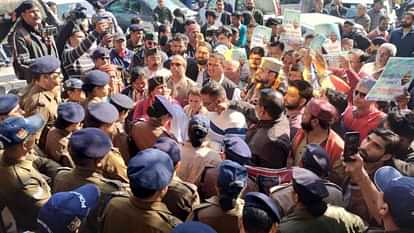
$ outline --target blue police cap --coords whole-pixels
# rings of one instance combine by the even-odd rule
[[[164,152],[157,149],[150,148],[139,152],[129,161],[128,166],[127,172],[130,182],[131,188],[143,188],[151,190],[160,190],[168,186],[173,176],[174,170],[173,162],[169,156]]]
[[[134,105],[134,102],[130,97],[120,93],[119,93],[112,95],[110,98],[110,103],[118,107],[129,110],[133,109]]]
[[[55,193],[39,211],[38,220],[38,226],[40,233],[72,233],[79,229],[82,223],[93,209],[98,205],[100,194],[99,188],[93,184],[86,184],[72,191]]]
[[[60,104],[58,107],[58,118],[60,118],[66,121],[67,122],[74,123],[78,123],[84,120],[85,114],[84,108],[79,104],[74,102],[67,102]]]
[[[266,195],[262,193],[258,192],[250,192],[245,195],[244,201],[245,199],[245,207],[254,207],[263,210],[271,216],[275,222],[279,223],[282,216],[281,213],[281,209],[273,199]]]
[[[297,167],[293,167],[293,173],[292,171],[293,181],[293,186],[295,191],[298,195],[300,199],[303,203],[312,203],[317,201],[321,201],[329,195],[328,191],[322,179],[315,174],[309,170],[302,168]]]
[[[45,121],[40,114],[37,114],[26,118],[20,117],[10,117],[3,121],[0,125],[0,141],[6,146],[16,145],[22,143],[25,139],[39,131],[44,125]]]
[[[217,182],[217,186],[219,187],[221,191],[234,193],[235,192],[240,192],[245,186],[247,182],[247,169],[238,163],[229,160],[225,160],[220,163],[219,168],[219,173]]]
[[[103,47],[99,47],[97,48],[96,48],[92,54],[92,59],[103,58],[110,58],[110,51],[107,49]]]
[[[323,148],[318,144],[309,144],[305,147],[305,151],[302,159],[303,163],[303,167],[311,171],[320,176],[326,177],[329,175],[330,169],[330,158],[328,154],[324,148]]]
[[[82,89],[83,84],[84,84],[82,80],[75,78],[71,78],[67,80],[64,83],[64,88],[65,90],[76,89]]]
[[[144,31],[144,27],[142,25],[136,24],[132,24],[131,26],[130,24],[129,30],[132,32],[140,31]]]
[[[161,104],[168,112],[171,116],[174,116],[177,111],[175,105],[169,100],[164,96],[156,95],[155,98],[154,104]]]
[[[177,142],[170,138],[171,137],[162,136],[157,139],[153,146],[153,148],[160,150],[168,154],[172,160],[174,165],[178,163],[181,159],[181,151]]]
[[[214,229],[210,227],[210,226],[200,222],[192,221],[188,221],[177,225],[171,232],[172,233],[196,233],[194,232],[201,233],[217,233]]]
[[[375,173],[374,177],[374,181],[380,191],[384,193],[384,200],[389,206],[391,215],[398,226],[401,228],[413,229],[414,215],[414,177],[410,177],[402,175],[398,170],[390,166],[385,166],[378,169]]]
[[[90,116],[103,123],[111,124],[117,121],[119,117],[119,113],[115,106],[109,103],[105,102],[100,102],[98,103],[90,103],[88,106],[88,112]]]
[[[112,148],[112,142],[109,136],[104,132],[100,129],[96,128],[84,128],[73,133],[69,140],[69,147],[70,151],[78,157],[93,159],[100,159],[105,157]]]
[[[108,84],[110,80],[110,78],[108,74],[102,71],[98,70],[92,70],[86,74],[84,80],[84,84],[83,86],[89,85],[90,86],[98,86],[102,87]]]
[[[60,69],[60,62],[56,57],[48,55],[42,57],[34,59],[33,63],[30,66],[31,73],[32,72],[38,74],[47,74],[55,72],[55,71]]]
[[[15,95],[11,94],[8,95],[0,96],[0,114],[5,115],[3,114],[7,114],[10,112],[18,105],[19,101],[19,97]]]
[[[242,138],[233,136],[234,137],[227,137],[223,140],[224,144],[224,151],[227,159],[237,162],[242,165],[248,164],[249,163],[252,156],[251,157],[251,152],[249,147],[245,141]]]
[[[197,138],[202,138],[206,136],[207,136],[210,126],[210,122],[208,118],[202,115],[199,114],[194,116],[190,119],[188,127],[189,131],[189,134],[192,135],[199,137]]]

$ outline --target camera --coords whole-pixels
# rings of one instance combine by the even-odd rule
[[[51,25],[47,25],[41,28],[41,35],[45,37],[56,36],[57,34],[57,27]]]
[[[87,18],[86,12],[86,8],[79,4],[77,4],[75,8],[71,11],[70,12],[68,18],[74,20],[80,19],[84,19]]]

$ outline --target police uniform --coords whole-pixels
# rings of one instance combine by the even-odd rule
[[[0,116],[5,116],[6,118],[8,114],[14,109],[18,106],[19,102],[19,98],[17,95],[9,94],[7,95],[0,96]]]
[[[177,217],[183,221],[185,221],[189,214],[194,208],[196,206],[200,204],[200,199],[197,191],[197,187],[193,184],[186,182],[182,181],[175,173],[172,180],[168,186],[168,190],[166,195],[164,196],[163,201],[167,206],[174,216]],[[163,151],[169,155],[175,167],[181,160],[181,151],[177,142],[172,139],[168,137],[160,137],[154,144],[153,148]]]
[[[65,129],[54,127],[48,133],[46,140],[46,152],[49,157],[63,166],[70,167],[75,167],[74,162],[69,154],[68,149],[69,138],[72,133]],[[67,123],[75,124],[79,123],[84,120],[85,114],[83,107],[77,103],[71,102],[67,102],[59,105],[58,108],[58,118],[57,122],[61,121]]]
[[[242,214],[244,203],[242,199],[238,198],[234,201],[236,202],[233,208],[227,211],[223,210],[219,203],[219,196],[215,196],[205,201],[207,202],[195,208],[188,218],[188,220],[193,220],[202,222],[210,226],[219,233],[239,233],[240,229],[239,220]],[[228,160],[224,160],[219,167],[219,176],[217,180],[217,186],[220,191],[226,193],[230,188],[232,193],[236,187],[240,189],[240,191],[246,186],[247,178],[247,169],[235,162]]]
[[[104,215],[103,222],[103,233],[123,233],[127,232],[132,233],[146,232],[157,233],[170,233],[173,228],[181,222],[178,218],[174,217],[163,202],[143,200],[135,196],[127,198],[115,198],[110,201]],[[143,188],[153,190],[161,190],[168,186],[173,176],[174,170],[173,163],[169,156],[164,152],[157,149],[147,149],[140,152],[129,161],[128,168],[128,178],[129,176],[132,191],[139,192],[139,188]]]
[[[20,231],[36,229],[36,220],[39,210],[42,206],[50,197],[50,188],[40,172],[34,168],[32,159],[14,159],[14,154],[9,157],[8,148],[22,143],[31,135],[33,135],[40,130],[44,122],[40,115],[35,115],[27,118],[17,117],[10,117],[0,124],[0,129],[1,141],[5,147],[4,153],[1,157],[0,166],[0,187],[1,185],[0,194],[1,202],[5,204],[10,210],[13,216],[16,221],[17,227]]]
[[[109,84],[110,80],[110,78],[108,74],[102,71],[98,70],[92,70],[86,74],[83,81],[82,90],[86,92],[87,97],[83,104],[86,110],[87,109],[89,104],[92,103],[97,103],[102,102],[105,100],[103,98],[91,95],[91,93],[95,87],[103,87]]]
[[[203,233],[217,233],[216,231],[209,226],[205,224],[199,222],[193,221],[189,221],[191,222],[185,222],[178,225],[171,233],[188,233],[192,232]]]
[[[104,178],[100,171],[77,164],[76,167],[71,170],[61,170],[56,176],[54,180],[53,191],[54,193],[72,190],[86,184],[91,183],[96,185],[100,190],[101,194],[100,205],[89,218],[85,228],[80,232],[98,232],[98,218],[102,213],[110,197],[118,192],[127,191],[128,185],[117,180],[113,180]],[[106,156],[112,147],[110,138],[100,129],[92,128],[86,128],[73,133],[69,141],[69,145],[73,156],[79,157],[85,159],[101,159]]]
[[[55,120],[57,116],[57,108],[60,101],[60,97],[56,93],[56,88],[51,90],[47,90],[35,84],[31,87],[21,100],[20,104],[26,115],[27,116],[33,115],[35,113],[40,113],[46,122],[45,128],[38,134],[37,138],[39,146],[43,149],[45,148],[45,143],[48,130],[52,127]],[[38,75],[47,74],[54,72],[59,71],[60,67],[60,61],[54,57],[50,56],[44,56],[34,60],[30,67],[32,73],[34,73]]]

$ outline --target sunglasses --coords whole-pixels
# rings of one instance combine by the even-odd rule
[[[183,65],[184,64],[178,63],[171,63],[171,66],[175,66],[179,67]]]
[[[367,95],[367,93],[364,93],[357,90],[355,90],[354,93],[355,96],[359,95],[361,98],[365,98]]]

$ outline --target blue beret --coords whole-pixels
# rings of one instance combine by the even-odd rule
[[[322,179],[315,174],[309,170],[302,168],[297,167],[293,167],[293,173],[292,171],[293,181],[293,186],[295,191],[298,195],[303,203],[311,203],[317,201],[321,201],[329,195],[328,191]]]
[[[83,81],[79,79],[75,78],[71,78],[69,79],[64,82],[64,88],[65,90],[70,89],[81,89],[83,85]]]
[[[36,58],[30,66],[31,73],[32,72],[38,74],[47,74],[52,73],[59,69],[60,69],[60,62],[56,57],[48,55],[38,58]]]
[[[137,24],[133,24],[131,25],[130,25],[129,29],[131,32],[140,31],[144,31],[144,27],[141,25]]]
[[[70,151],[76,155],[76,156],[81,157],[92,159],[100,159],[104,157],[111,150],[112,146],[112,142],[109,136],[104,132],[100,129],[96,128],[85,128],[80,130],[79,130],[72,134],[69,140],[69,145]]]
[[[110,98],[110,103],[116,106],[120,107],[124,109],[130,110],[133,109],[134,105],[134,102],[130,97],[123,94],[118,93],[113,95]]]
[[[224,142],[224,151],[227,159],[237,162],[242,165],[248,164],[249,163],[252,156],[251,157],[251,152],[249,147],[245,141],[242,138],[233,136],[234,137],[226,137],[223,142]]]
[[[171,137],[161,136],[163,137],[159,137],[153,146],[153,148],[160,150],[168,154],[169,155],[173,162],[173,164],[177,164],[181,159],[181,151],[177,142],[170,138]]]
[[[279,223],[282,216],[281,215],[281,209],[273,199],[266,195],[262,193],[258,192],[250,192],[245,195],[244,201],[245,199],[245,207],[254,207],[263,210],[271,216],[275,222]]]
[[[236,193],[241,191],[245,186],[247,182],[247,176],[248,178],[247,170],[246,168],[235,162],[229,160],[225,160],[220,163],[219,168],[219,173],[217,183],[217,185],[222,191],[227,192]]]
[[[9,113],[11,111],[18,105],[19,101],[19,97],[15,95],[11,94],[8,95],[0,96],[0,114],[4,115]]]
[[[104,86],[108,84],[110,80],[110,76],[106,73],[102,71],[98,70],[92,70],[85,75],[84,82],[84,87],[85,85],[94,86],[100,86],[100,87]]]
[[[169,100],[164,96],[156,95],[155,98],[154,104],[161,104],[168,112],[171,116],[174,116],[177,111],[176,106]]]
[[[44,125],[45,121],[40,114],[37,114],[26,118],[20,117],[10,117],[0,123],[0,141],[6,146],[16,145],[22,143],[25,139],[39,131]]]
[[[305,149],[302,160],[303,162],[303,167],[319,175],[328,176],[330,169],[330,158],[328,154],[324,148],[323,148],[318,144],[308,144]]]
[[[111,124],[117,121],[119,117],[119,113],[115,106],[109,103],[105,102],[100,102],[98,103],[92,103],[88,105],[88,112],[90,116],[103,123]]]
[[[192,221],[187,221],[176,226],[171,232],[172,233],[213,233],[217,233],[214,229],[210,227],[210,226],[200,222]]]
[[[73,228],[75,227],[79,228],[82,223],[93,209],[98,205],[100,194],[99,188],[93,184],[86,184],[72,191],[55,193],[39,211],[38,219],[37,220],[40,233],[48,233],[52,232],[67,233],[75,232]]]
[[[110,58],[110,51],[107,49],[103,47],[99,47],[97,48],[96,48],[92,54],[92,59],[103,58]]]
[[[205,137],[208,133],[210,126],[210,122],[208,118],[202,115],[194,115],[189,122],[188,128],[189,132],[189,135],[192,135],[192,137],[196,137],[201,138]]]
[[[79,104],[74,102],[67,102],[60,104],[58,107],[58,118],[60,118],[68,122],[73,123],[78,123],[84,120],[85,114],[84,108]]]
[[[168,186],[173,176],[174,170],[173,162],[169,156],[164,152],[157,149],[150,148],[139,152],[129,161],[128,166],[127,172],[130,182],[131,188],[143,188],[151,190],[160,190]]]

